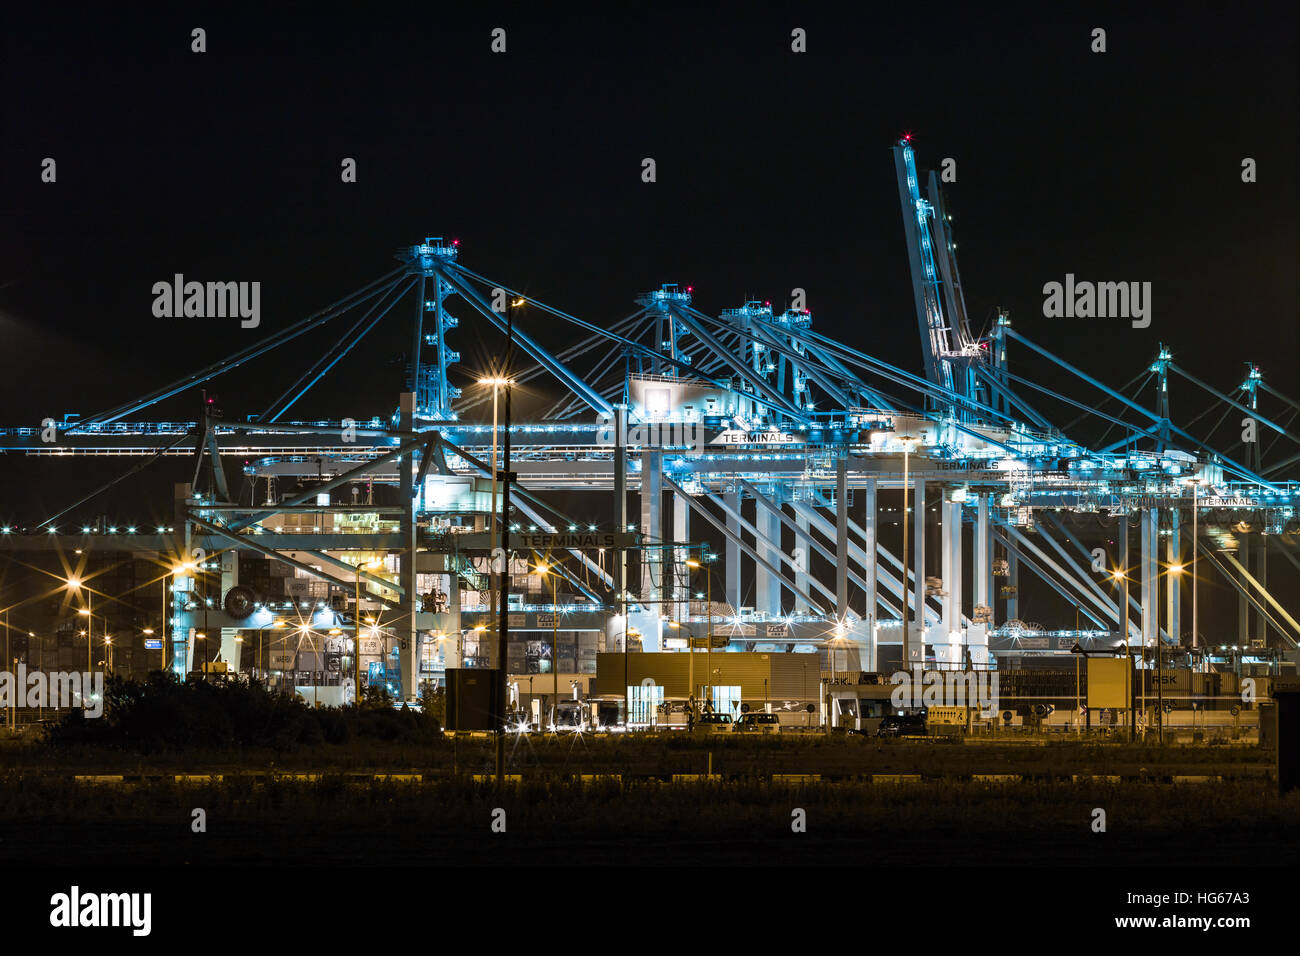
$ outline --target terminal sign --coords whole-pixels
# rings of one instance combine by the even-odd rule
[[[637,535],[630,533],[609,532],[533,533],[520,533],[516,532],[511,534],[511,544],[514,549],[531,549],[539,551],[609,549],[635,547],[637,543]]]
[[[736,429],[729,429],[719,433],[709,444],[764,445],[787,445],[800,443],[801,439],[792,433],[776,430],[749,431]]]

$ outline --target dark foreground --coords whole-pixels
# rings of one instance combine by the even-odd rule
[[[327,775],[313,782],[239,777],[208,782],[146,781],[130,785],[97,785],[29,775],[0,781],[0,862],[52,865],[445,865],[724,865],[975,866],[1028,865],[1277,866],[1293,863],[1300,845],[1300,794],[1281,799],[1262,781],[1188,784],[934,781],[897,783],[825,782],[796,783],[732,780],[678,782],[522,780],[503,789],[464,778],[432,782],[358,781]],[[206,832],[196,832],[196,810],[201,810]]]

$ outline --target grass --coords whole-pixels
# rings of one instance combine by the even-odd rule
[[[679,733],[659,735],[562,737],[512,736],[507,739],[508,770],[524,774],[615,773],[646,775],[707,772],[711,753],[714,773],[763,777],[772,773],[813,773],[831,776],[852,776],[874,773],[918,773],[928,776],[968,776],[973,773],[1018,773],[1041,776],[1098,775],[1196,775],[1265,776],[1271,772],[1274,756],[1258,747],[1187,746],[1053,741],[1042,747],[989,744],[972,747],[949,741],[878,740],[851,736],[693,736]],[[38,741],[9,741],[0,750],[3,766],[28,772],[106,773],[227,772],[242,770],[326,771],[491,772],[496,747],[490,738],[452,740],[437,734],[412,739],[388,740],[354,737],[337,744],[323,742],[283,749],[265,747],[189,748],[145,755],[128,749],[77,743],[53,748]]]
[[[527,864],[838,863],[874,866],[1042,864],[1171,865],[1283,865],[1294,858],[1300,831],[1300,794],[1281,798],[1260,782],[1175,786],[1140,783],[982,783],[943,781],[914,784],[715,782],[677,784],[525,780],[503,792],[461,777],[428,783],[358,782],[327,774],[313,784],[230,778],[220,783],[148,782],[132,788],[90,787],[51,777],[0,778],[0,860],[7,862],[232,865],[259,864]],[[207,833],[191,832],[192,810],[199,806],[206,811]],[[806,811],[807,832],[791,832],[794,808]],[[492,832],[493,810],[505,810],[506,833]],[[1092,830],[1095,808],[1107,811],[1106,833]]]

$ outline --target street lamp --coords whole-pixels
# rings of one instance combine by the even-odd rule
[[[910,652],[911,646],[909,620],[909,592],[908,579],[909,525],[908,512],[909,490],[909,462],[913,443],[917,440],[915,436],[904,435],[897,438],[903,444],[904,458],[903,481],[903,507],[902,516],[903,532],[901,560],[902,564],[902,609],[903,669],[911,671]]]
[[[489,585],[489,608],[495,595],[496,537],[498,470],[497,454],[498,440],[498,403],[499,393],[502,388],[507,388],[514,383],[510,378],[502,376],[488,376],[479,378],[478,384],[492,387],[493,405],[493,419],[490,469],[491,493],[491,504],[488,520],[490,542]]]
[[[537,572],[550,578],[552,585],[552,660],[551,664],[553,677],[554,705],[551,719],[553,728],[558,735],[558,633],[558,575],[555,569],[557,565],[553,563],[548,565],[544,560],[537,567]]]
[[[1157,625],[1156,629],[1157,655],[1157,705],[1158,709],[1157,718],[1158,740],[1163,743],[1163,727],[1164,715],[1163,692],[1163,642],[1160,638],[1159,628]],[[1176,577],[1184,573],[1184,566],[1180,563],[1176,563],[1169,566],[1166,574]],[[1177,640],[1179,635],[1171,635]],[[1173,587],[1178,588],[1176,580]]]
[[[354,571],[354,586],[355,592],[354,615],[354,648],[353,648],[355,705],[359,711],[361,704],[361,694],[359,661],[360,655],[361,602],[361,569],[375,569],[383,566],[383,561],[376,558],[366,562],[359,562]]]
[[[1193,534],[1191,564],[1190,569],[1192,593],[1192,645],[1193,652],[1199,648],[1198,626],[1198,589],[1197,582],[1198,536],[1198,489],[1203,479],[1192,478],[1187,481],[1192,487],[1192,508]]]
[[[502,537],[502,585],[499,597],[498,652],[499,684],[496,703],[498,711],[498,727],[496,743],[496,780],[498,788],[504,787],[504,781],[507,693],[506,686],[509,624],[508,615],[509,567],[509,533],[508,516],[510,504],[510,454],[511,382],[505,382],[505,427],[503,439],[503,467],[504,477],[500,518]],[[513,323],[514,311],[526,303],[522,297],[511,302],[506,314],[507,348],[504,367],[508,371],[513,365],[514,352]],[[493,473],[494,489],[497,476]]]
[[[1121,607],[1119,622],[1123,634],[1126,659],[1132,671],[1132,663],[1130,642],[1128,596],[1128,579],[1125,569],[1115,568],[1111,575],[1113,581],[1121,582],[1122,594],[1120,603]],[[1130,740],[1136,740],[1136,714],[1132,691],[1132,683],[1131,678],[1128,683],[1128,700],[1127,709],[1130,728]],[[1123,544],[1122,553],[1127,554],[1127,539]],[[1121,519],[1121,526],[1126,527],[1125,523]]]
[[[93,670],[92,657],[93,635],[93,620],[97,615],[93,614],[93,590],[87,586],[84,586],[82,580],[75,578],[69,578],[66,582],[68,589],[79,592],[84,588],[86,592],[87,607],[78,610],[78,614],[87,617],[87,677]],[[83,693],[83,708],[88,709],[88,701]],[[103,621],[107,632],[107,622],[100,616]]]
[[[711,681],[713,672],[711,664],[711,654],[713,643],[713,611],[711,599],[711,584],[713,577],[712,569],[706,566],[702,561],[694,559],[687,559],[686,566],[693,569],[703,569],[706,580],[707,643],[706,652],[707,657],[706,664]],[[690,695],[694,698],[695,688],[693,682],[693,655],[688,663],[689,677],[691,682]],[[709,706],[712,710],[713,687],[710,683]],[[690,642],[692,655],[694,654],[693,638]]]

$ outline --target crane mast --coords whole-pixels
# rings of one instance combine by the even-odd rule
[[[987,357],[985,347],[969,328],[949,222],[935,173],[929,173],[927,199],[922,196],[910,139],[906,137],[893,147],[918,320],[922,345],[925,374],[930,381],[964,398],[978,399],[977,365]],[[932,402],[959,420],[969,421],[975,418],[969,406],[955,400],[943,403]]]

